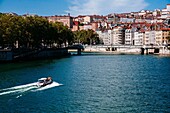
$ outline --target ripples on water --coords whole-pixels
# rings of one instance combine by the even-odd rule
[[[62,86],[36,92],[24,92],[21,97],[16,98],[17,94],[13,93],[14,94],[4,95],[0,96],[0,106],[0,111],[5,112],[64,112],[92,112],[101,113],[128,112],[133,113],[148,112],[155,113],[166,112],[170,112],[170,80],[169,82],[170,74],[170,58],[168,57],[140,56],[142,55],[83,55],[81,56],[76,56],[68,58],[61,59],[48,61],[38,61],[22,63],[12,64],[6,64],[4,67],[0,65],[4,69],[0,68],[0,89],[1,89],[18,85],[23,84],[35,82],[38,78],[46,76],[51,75],[54,80],[59,83],[63,84]]]

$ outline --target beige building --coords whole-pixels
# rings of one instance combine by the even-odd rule
[[[162,44],[164,45],[168,44],[168,39],[166,38],[170,37],[170,28],[163,28],[162,31]]]
[[[162,45],[162,33],[163,35],[162,31],[158,30],[160,31],[155,31],[155,39],[156,45]]]
[[[92,17],[90,16],[85,16],[84,18],[84,22],[87,23],[91,23],[92,21]]]
[[[97,22],[93,22],[91,23],[92,25],[92,30],[96,31],[96,29],[97,31],[99,27]]]
[[[62,23],[70,28],[73,28],[73,17],[69,16],[51,16],[47,17],[48,21],[51,22],[62,22]]]
[[[144,45],[150,45],[149,36],[149,31],[145,31],[143,42]]]
[[[170,37],[170,28],[163,28],[163,29],[155,31],[145,31],[144,41],[143,39],[144,42],[142,43],[145,45],[155,44],[153,45],[164,45],[168,44],[168,39],[166,38]]]
[[[114,45],[121,45],[125,43],[125,32],[124,28],[119,26],[119,27],[112,28],[114,29],[112,30],[113,34],[112,32],[113,36],[112,40],[111,41],[113,42],[111,42],[113,46]]]
[[[73,24],[73,28],[70,30],[75,31],[79,30],[79,21],[74,21]]]

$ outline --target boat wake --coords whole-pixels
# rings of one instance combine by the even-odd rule
[[[52,81],[54,82],[43,87],[38,88],[35,90],[33,91],[39,91],[44,90],[55,87],[62,85],[63,84],[60,84],[56,82]]]
[[[19,95],[15,98],[17,98],[21,97],[23,93],[30,92],[30,91],[33,92],[40,91],[55,87],[62,85],[63,84],[60,84],[56,82],[54,82],[50,84],[43,87],[37,87],[37,82],[33,83],[22,85],[17,86],[9,88],[1,89],[0,90],[0,96],[9,94],[13,95],[12,94],[14,95],[15,94]]]

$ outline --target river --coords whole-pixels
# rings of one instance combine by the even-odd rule
[[[37,113],[92,113],[140,113],[142,112],[147,113],[161,113],[170,112],[170,57],[163,57],[148,55],[106,55],[84,54],[80,56],[73,56],[65,58],[60,59],[32,61],[27,62],[23,62],[4,64],[0,64],[0,113],[32,113],[30,112]],[[38,78],[51,76],[55,82],[40,89],[35,86],[36,82]]]

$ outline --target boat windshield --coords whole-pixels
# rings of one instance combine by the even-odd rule
[[[38,80],[39,83],[44,83],[44,80]]]

